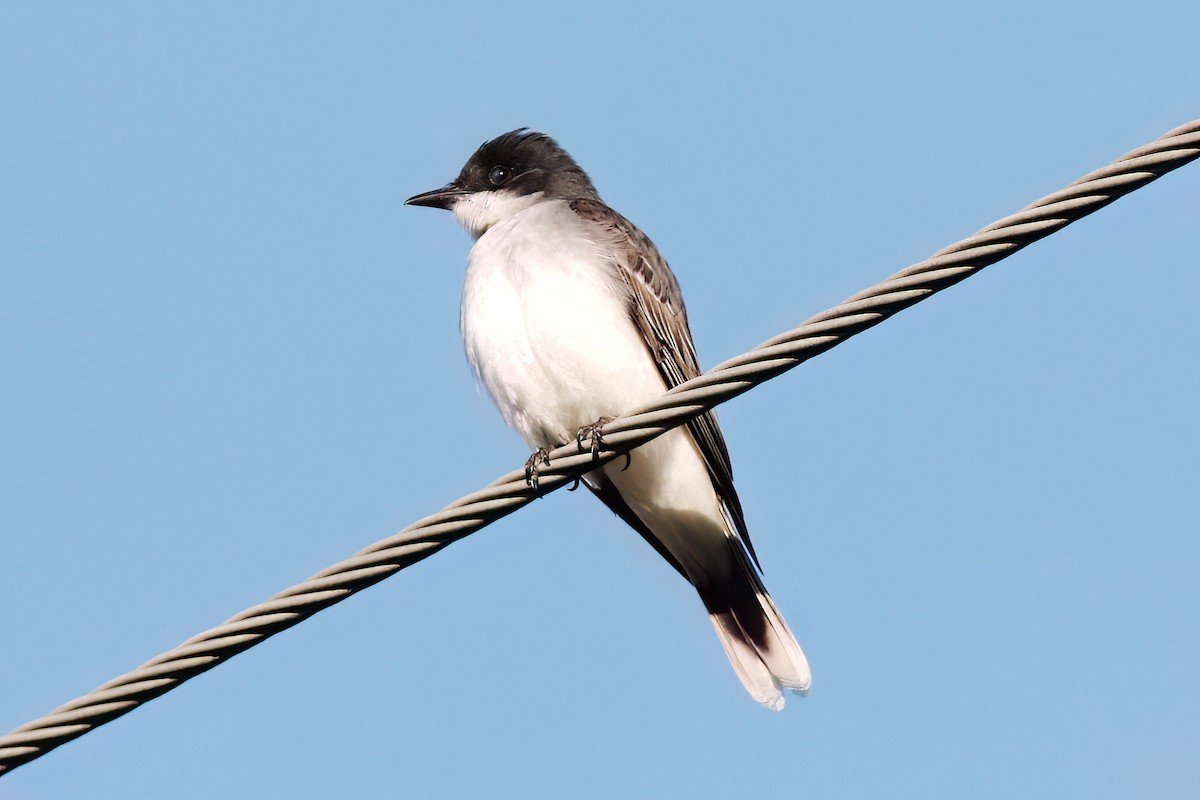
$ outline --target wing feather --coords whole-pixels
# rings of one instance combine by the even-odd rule
[[[682,294],[677,281],[669,266],[650,239],[628,220],[597,199],[581,198],[572,202],[571,207],[578,216],[601,229],[615,250],[617,265],[630,289],[630,317],[642,335],[647,349],[669,389],[702,374],[688,323]],[[758,560],[750,540],[741,503],[733,484],[732,468],[728,449],[714,412],[710,411],[687,423],[687,427],[698,444],[714,487],[737,534],[757,565]]]

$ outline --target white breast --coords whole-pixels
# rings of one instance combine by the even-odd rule
[[[605,256],[605,243],[592,241],[595,231],[581,223],[564,202],[541,202],[486,230],[470,253],[461,311],[461,325],[468,358],[507,422],[523,436],[531,448],[556,446],[572,440],[579,428],[604,416],[618,416],[639,403],[659,397],[667,388],[630,316],[628,288],[613,262]],[[698,447],[686,429],[679,428],[634,451],[627,470],[619,458],[603,468],[627,503],[695,578],[725,568],[729,559],[724,517]]]
[[[581,223],[564,201],[541,202],[488,229],[477,241],[470,254],[461,308],[461,326],[468,358],[505,418],[532,447],[559,445],[574,436],[580,426],[596,421],[600,416],[616,416],[638,402],[660,395],[666,388],[628,314],[628,290],[615,265],[604,254],[604,243],[593,241],[592,230]]]

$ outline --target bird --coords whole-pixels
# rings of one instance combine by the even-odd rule
[[[460,309],[460,327],[468,362],[504,418],[535,451],[526,464],[526,477],[536,491],[537,469],[557,445],[590,440],[594,454],[608,421],[701,373],[678,280],[654,244],[634,224],[604,203],[589,176],[554,138],[521,127],[483,143],[446,186],[410,197],[405,204],[450,210],[474,240],[468,257]],[[581,482],[694,586],[738,678],[754,700],[775,711],[784,707],[784,689],[803,696],[809,690],[812,675],[804,653],[764,586],[733,478],[729,452],[715,414],[711,411],[585,474]]]

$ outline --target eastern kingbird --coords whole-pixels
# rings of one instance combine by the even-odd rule
[[[468,361],[506,419],[535,451],[526,472],[536,489],[536,469],[549,450],[572,440],[598,443],[603,423],[701,373],[677,279],[650,239],[600,198],[589,177],[554,139],[522,128],[484,143],[447,186],[409,198],[406,203],[450,210],[476,240],[468,258],[460,321]],[[783,687],[804,695],[810,685],[810,670],[802,650],[762,584],[733,478],[728,451],[715,415],[710,412],[583,476],[584,484],[696,588],[737,675],[754,699],[775,711],[784,707]]]

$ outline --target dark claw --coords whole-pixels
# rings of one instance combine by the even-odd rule
[[[603,445],[603,427],[613,421],[613,417],[602,416],[596,423],[583,426],[577,431],[576,440],[577,446],[580,451],[585,451],[584,440],[590,438],[590,449],[593,461],[598,461],[600,451]],[[630,455],[626,454],[627,460],[625,468],[628,469]]]
[[[529,487],[540,497],[539,485],[538,464],[539,461],[546,466],[550,466],[549,454],[549,450],[543,447],[535,451],[528,459],[525,466],[525,480]]]
[[[584,439],[592,435],[590,429],[594,427],[584,425],[577,430],[576,441],[578,450],[583,451],[585,448],[583,443]]]
[[[571,485],[567,489],[567,491],[572,492],[579,488],[581,482],[581,478],[575,477]]]

